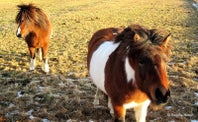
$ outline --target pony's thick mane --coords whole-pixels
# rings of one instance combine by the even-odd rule
[[[132,25],[124,29],[124,31],[116,37],[115,43],[119,42],[121,43],[119,47],[119,51],[118,52],[121,57],[125,57],[127,56],[129,52],[133,52],[136,53],[136,52],[144,47],[146,43],[150,43],[148,42],[149,38],[149,34],[150,34],[148,29],[142,26],[134,24],[135,25]],[[140,38],[137,42],[134,38],[135,34],[137,34],[141,37]]]
[[[160,47],[160,46],[163,42],[166,37],[170,35],[166,31],[155,29],[149,29],[143,26],[138,25],[134,24],[124,29],[124,31],[116,37],[115,43],[120,42],[121,42],[119,49],[120,49],[118,53],[121,53],[122,56],[124,56],[128,55],[129,52],[134,54],[134,53],[138,54],[138,51],[142,50],[144,48],[151,47],[156,48],[156,49]],[[165,52],[167,56],[170,55],[171,45],[169,42],[167,45],[168,48],[166,48]],[[134,37],[136,33],[137,35],[138,33],[139,37],[138,42]]]
[[[46,28],[48,24],[48,19],[47,17],[41,9],[37,7],[33,4],[30,4],[28,5],[23,4],[21,5],[16,6],[18,7],[19,11],[17,15],[15,21],[17,22],[15,23],[20,23],[22,21],[27,21],[31,23],[35,23],[35,25],[43,28]]]
[[[161,45],[166,38],[171,35],[171,34],[163,30],[156,29],[152,29],[151,31],[150,29],[150,39],[153,45]],[[171,42],[169,41],[166,46],[165,50],[164,51],[166,54],[168,59],[170,57],[172,46]]]

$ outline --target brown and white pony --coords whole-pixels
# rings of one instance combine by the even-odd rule
[[[22,38],[25,40],[28,46],[30,53],[30,58],[31,56],[30,63],[30,70],[34,70],[35,69],[36,57],[36,53],[35,53],[37,48],[41,48],[42,52],[42,57],[44,64],[44,70],[46,73],[49,72],[49,67],[47,57],[48,49],[49,45],[49,41],[51,32],[51,24],[48,18],[44,12],[39,8],[32,4],[27,5],[23,4],[22,5],[18,5],[19,11],[16,17],[16,23],[18,24],[18,28],[16,34],[17,37]]]
[[[166,65],[168,60],[170,56],[171,51],[169,42],[170,34],[164,32],[156,29],[148,29],[142,26],[138,25],[131,25],[123,30],[118,28],[108,28],[97,31],[92,37],[89,43],[88,48],[87,64],[90,75],[93,80],[94,84],[108,96],[108,106],[112,115],[113,113],[116,121],[125,121],[126,109],[130,108],[134,108],[135,112],[135,117],[137,122],[145,122],[147,113],[147,109],[150,103],[157,105],[165,104],[168,100],[170,95],[169,86],[169,82],[166,69]]]

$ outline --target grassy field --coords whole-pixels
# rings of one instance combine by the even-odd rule
[[[98,121],[113,120],[107,107],[107,100],[102,94],[100,97],[100,106],[94,106],[93,103],[95,91],[96,89],[88,75],[86,64],[87,44],[93,33],[99,29],[109,27],[127,26],[133,23],[137,23],[152,28],[157,28],[164,29],[172,33],[172,42],[173,46],[172,57],[168,67],[169,78],[171,81],[171,99],[167,106],[161,110],[155,111],[149,108],[147,119],[150,122],[189,122],[193,120],[198,121],[198,30],[198,11],[191,6],[193,1],[189,0],[99,0],[33,0],[35,4],[44,10],[51,20],[53,27],[53,35],[50,41],[49,56],[50,73],[47,75],[42,72],[42,63],[37,59],[37,66],[34,72],[29,71],[29,54],[26,43],[22,39],[18,39],[15,35],[17,26],[15,22],[15,17],[17,13],[17,5],[21,3],[28,3],[32,0],[0,0],[0,121],[20,121],[18,122],[28,121],[32,122],[43,121],[47,122],[52,121]],[[133,111],[129,110],[127,114],[126,120],[130,122],[134,120]]]

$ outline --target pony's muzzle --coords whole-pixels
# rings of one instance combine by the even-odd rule
[[[20,33],[19,35],[17,32],[16,36],[19,38],[21,38],[22,37]]]
[[[163,88],[157,88],[155,91],[156,104],[162,104],[167,103],[167,102],[170,97],[170,90],[168,89],[167,91],[166,89],[162,87]]]

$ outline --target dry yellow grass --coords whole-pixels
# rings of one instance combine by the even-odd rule
[[[41,62],[37,61],[37,69],[33,72],[29,72],[29,53],[26,45],[24,41],[16,37],[15,33],[17,26],[14,21],[17,11],[16,5],[22,3],[28,3],[32,0],[20,1],[22,0],[1,0],[0,3],[0,90],[0,120],[15,121],[42,121],[46,120],[57,121],[63,121],[70,120],[74,121],[93,120],[104,121],[112,118],[107,107],[107,102],[103,95],[100,96],[100,106],[96,108],[93,107],[93,102],[95,91],[95,87],[89,78],[86,66],[86,62],[87,44],[91,36],[96,30],[107,27],[112,27],[127,26],[132,23],[137,23],[152,28],[162,28],[172,33],[172,42],[173,44],[172,59],[169,64],[168,71],[171,82],[171,99],[166,108],[158,111],[149,110],[147,120],[151,122],[188,122],[192,120],[198,121],[198,64],[198,11],[191,6],[193,1],[179,0],[116,0],[112,1],[108,0],[48,0],[34,0],[34,3],[43,9],[49,17],[53,26],[53,37],[50,43],[49,55],[50,75],[45,75],[41,70]],[[134,121],[133,115],[133,111],[128,111],[127,116],[127,121]]]

